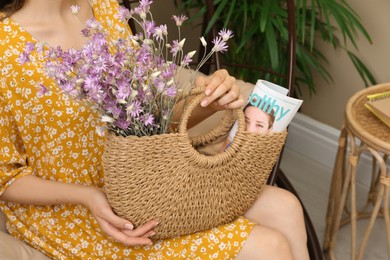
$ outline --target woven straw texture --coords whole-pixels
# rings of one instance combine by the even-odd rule
[[[377,150],[383,152],[390,153],[390,128],[388,127],[381,121],[370,111],[363,105],[367,100],[367,95],[380,93],[390,91],[390,83],[384,83],[378,85],[372,86],[360,91],[350,98],[347,104],[346,111],[346,121],[350,128],[354,133],[358,137],[365,142]]]
[[[285,141],[287,132],[264,135],[255,134],[244,131],[245,125],[245,119],[241,109],[234,111],[239,121],[239,127],[233,142],[223,153],[209,156],[200,153],[193,147],[210,142],[227,131],[227,123],[232,121],[233,112],[227,112],[219,125],[208,134],[195,138],[190,138],[186,129],[189,115],[194,108],[205,95],[199,95],[189,104],[183,114],[178,133],[174,133],[152,136],[139,137],[131,136],[125,138],[110,134],[106,134],[105,151],[103,158],[103,163],[105,174],[105,189],[109,202],[116,214],[129,220],[137,227],[152,219],[156,219],[161,223],[155,228],[156,234],[152,239],[161,239],[174,237],[206,230],[232,221],[245,212],[254,202],[266,181]]]

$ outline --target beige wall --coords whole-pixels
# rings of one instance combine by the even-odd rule
[[[356,92],[364,88],[364,84],[347,55],[339,50],[336,51],[323,43],[319,43],[320,48],[323,52],[329,61],[328,68],[335,82],[328,83],[316,76],[317,84],[317,93],[310,97],[305,90],[303,97],[304,101],[301,112],[319,121],[339,129],[343,119],[344,109],[348,98]],[[388,29],[390,22],[390,0],[376,0],[372,1],[360,0],[349,0],[348,2],[352,7],[360,16],[364,25],[372,38],[373,44],[368,43],[363,37],[358,43],[360,49],[355,52],[365,63],[372,72],[379,83],[390,81],[390,29]],[[153,5],[152,11],[155,16],[155,20],[159,23],[167,23],[168,27],[172,29],[174,25],[170,18],[170,14],[178,14],[173,4],[173,0],[156,0]],[[193,24],[184,28],[182,36],[187,38],[185,49],[190,50],[197,49],[200,29]],[[173,30],[171,36],[176,37]]]
[[[180,8],[176,8],[173,0],[155,0],[152,5],[151,10],[154,16],[154,20],[155,20],[157,24],[166,24],[168,27],[169,37],[170,41],[178,39],[178,31],[173,20],[171,19],[173,15],[178,15],[185,14]],[[183,25],[181,29],[181,38],[186,38],[184,49],[187,52],[195,50],[198,51],[199,41],[199,36],[201,32],[201,28],[199,20],[194,22],[188,23]],[[178,3],[181,3],[181,0],[177,0]]]
[[[348,98],[356,92],[364,88],[364,84],[347,55],[339,51],[335,51],[322,43],[321,48],[329,61],[329,70],[334,79],[334,83],[328,83],[317,77],[317,94],[311,97],[306,93],[304,96],[304,102],[302,108],[302,113],[331,126],[339,128],[343,121],[344,109]],[[374,44],[371,44],[361,37],[358,43],[359,47],[359,51],[355,52],[365,63],[375,76],[378,83],[390,82],[390,31],[389,27],[390,21],[390,1],[386,0],[376,0],[372,1],[360,0],[348,0],[349,4],[360,16],[364,25],[372,38]]]

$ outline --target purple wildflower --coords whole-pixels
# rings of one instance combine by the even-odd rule
[[[118,99],[120,99],[124,100],[128,98],[129,97],[131,88],[127,84],[123,83],[125,84],[118,84],[118,91],[116,95]]]
[[[179,52],[180,49],[181,51],[181,47],[180,44],[178,40],[173,40],[172,49],[171,47],[171,52],[174,56],[175,55]]]
[[[86,26],[88,29],[101,30],[102,28],[101,24],[95,19],[90,19],[86,21]]]
[[[80,6],[78,5],[72,5],[71,8],[71,12],[73,15],[77,15],[78,14],[80,10]]]
[[[72,48],[65,52],[64,52],[63,56],[63,60],[66,65],[69,66],[73,66],[77,61],[81,59],[81,52]]]
[[[98,32],[93,35],[92,40],[93,44],[100,46],[105,45],[107,43],[106,34],[102,33],[103,32]]]
[[[154,35],[156,39],[158,39],[163,40],[163,36],[166,36],[168,34],[167,30],[167,26],[165,25],[161,25],[157,27],[155,27]]]
[[[86,28],[83,28],[81,31],[82,35],[85,37],[90,37],[90,29]]]
[[[103,56],[99,56],[95,61],[94,59],[93,65],[94,71],[98,73],[102,73],[102,72],[107,70],[108,66],[107,65],[106,57]]]
[[[141,107],[141,103],[138,101],[136,100],[132,102],[127,108],[128,113],[129,113],[132,118],[138,117],[142,111],[143,111]]]
[[[114,64],[115,64],[119,65],[123,67],[126,60],[126,58],[125,53],[121,52],[117,52],[116,54],[115,52],[114,60]]]
[[[163,70],[161,76],[166,79],[169,79],[173,77],[175,73],[177,66],[176,64],[172,63],[170,65]]]
[[[168,97],[175,97],[177,92],[177,88],[175,84],[172,84],[165,92]]]
[[[153,0],[140,0],[140,7],[145,8],[149,8],[150,6],[153,2]]]
[[[20,53],[19,62],[24,63],[29,61],[29,56],[35,49],[40,58],[46,58],[45,65],[45,71],[49,77],[53,78],[60,88],[77,100],[85,101],[101,112],[102,122],[109,124],[104,128],[100,128],[100,134],[104,129],[111,130],[124,135],[131,134],[157,134],[164,133],[169,125],[175,100],[178,90],[174,77],[178,69],[189,65],[192,61],[195,52],[191,52],[185,55],[183,48],[185,39],[179,39],[169,43],[167,25],[156,26],[150,11],[151,0],[140,0],[140,5],[130,11],[123,7],[119,8],[115,17],[123,21],[134,19],[132,14],[138,14],[141,19],[139,20],[144,30],[135,35],[128,35],[119,30],[126,37],[112,39],[107,37],[101,24],[95,19],[88,20],[81,34],[90,40],[79,50],[71,49],[64,51],[60,48],[49,48],[42,44],[27,44],[24,53]],[[227,50],[226,41],[233,36],[230,30],[223,29],[219,33],[218,37],[213,41],[214,45],[212,52],[223,52]],[[181,15],[172,17],[179,28],[188,17]],[[39,95],[44,95],[49,90],[40,83],[37,90]],[[72,6],[72,12],[75,16],[79,11],[78,6]],[[200,62],[200,67],[209,56],[205,55],[205,59]],[[201,38],[202,44],[206,46],[205,40]]]
[[[29,43],[26,43],[25,50],[25,52],[30,53],[35,49],[35,44],[31,42],[27,42]]]
[[[95,53],[95,49],[94,45],[90,42],[89,42],[83,47],[82,52],[82,53],[85,59],[86,59],[85,62],[88,63],[91,61],[92,61],[92,57],[93,57]]]
[[[122,109],[115,104],[112,105],[108,106],[106,106],[106,108],[107,112],[112,114],[112,117],[117,118],[119,117],[122,111]]]
[[[212,41],[214,45],[215,46],[211,49],[216,52],[220,52],[222,53],[226,51],[227,51],[228,47],[226,43],[221,37],[218,37],[216,38]]]
[[[120,128],[124,130],[128,129],[129,125],[130,127],[130,122],[124,119],[120,118],[119,119],[115,121],[115,125]]]
[[[153,21],[145,21],[144,26],[145,26],[145,30],[147,38],[151,38],[150,37],[155,31],[155,22]]]
[[[75,86],[72,82],[68,81],[63,81],[65,82],[61,82],[59,85],[62,90],[67,93],[71,93],[75,90]]]
[[[84,89],[88,91],[88,93],[97,93],[99,89],[100,88],[99,83],[97,78],[92,76],[87,76],[84,83]]]
[[[196,52],[191,52],[184,56],[183,60],[181,61],[181,65],[184,66],[188,66],[190,62],[194,61],[192,59],[192,58],[195,53]]]
[[[176,26],[180,27],[183,23],[184,21],[188,19],[185,15],[182,15],[178,16],[174,15],[173,14],[172,19],[175,20],[176,24]]]
[[[35,46],[36,50],[38,53],[42,53],[44,49],[45,44],[42,42],[38,42]]]
[[[116,18],[120,20],[125,20],[126,22],[129,18],[130,20],[131,15],[129,10],[125,7],[124,6],[120,6],[117,15],[116,13]]]
[[[142,116],[141,115],[141,119],[145,126],[152,125],[153,125],[154,121],[154,119],[153,115],[146,113],[148,114],[146,114]]]
[[[220,37],[221,35],[222,40],[226,42],[227,41],[234,36],[233,35],[233,34],[231,30],[228,30],[224,28],[225,29],[223,29],[218,33]]]
[[[158,92],[162,92],[164,89],[166,85],[164,81],[163,82],[159,76],[158,78],[157,78],[153,81],[153,85]]]
[[[151,53],[148,45],[144,44],[140,50],[139,50],[138,54],[137,61],[143,64],[147,64],[149,61],[151,57]]]
[[[146,74],[146,70],[145,66],[136,66],[134,69],[133,79],[141,82]]]

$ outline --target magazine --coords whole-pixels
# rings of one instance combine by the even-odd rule
[[[302,104],[303,100],[298,99],[287,96],[289,90],[271,82],[263,80],[258,80],[252,91],[244,108],[244,112],[246,116],[246,121],[250,117],[250,113],[266,113],[269,122],[261,123],[258,120],[258,124],[253,127],[262,127],[265,129],[262,133],[273,132],[281,132],[285,130]],[[237,123],[236,121],[228,135],[229,142],[232,140],[237,130]],[[247,111],[250,106],[252,111]],[[250,131],[250,128],[245,130]],[[248,127],[248,121],[247,123],[247,129]]]

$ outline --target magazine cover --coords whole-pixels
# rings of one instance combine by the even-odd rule
[[[271,82],[263,80],[258,80],[244,107],[244,111],[246,119],[247,131],[263,133],[274,132],[281,132],[286,129],[289,124],[302,104],[303,100],[297,99],[287,96],[289,90]],[[227,139],[232,140],[237,130],[237,121],[233,126]]]

